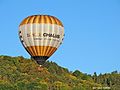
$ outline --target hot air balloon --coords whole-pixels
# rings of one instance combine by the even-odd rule
[[[23,20],[19,26],[19,34],[20,40],[22,44],[26,50],[31,56],[32,59],[36,60],[36,61],[39,65],[43,65],[48,58],[56,51],[61,44],[63,40],[64,36],[64,28],[62,22],[55,17],[54,16],[46,15],[31,15],[33,16],[29,16]]]

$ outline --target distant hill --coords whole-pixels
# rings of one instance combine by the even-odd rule
[[[25,58],[21,56],[16,57],[4,56],[0,56],[0,90],[94,90],[92,89],[99,90],[94,88],[110,87],[111,89],[112,90],[120,90],[120,73],[116,72],[118,71],[114,71],[111,73],[107,73],[98,75],[98,77],[96,73],[93,75],[84,74],[78,70],[76,70],[73,72],[70,71],[66,68],[64,68],[58,65],[54,62],[50,62],[48,61],[42,66],[44,67],[39,67],[39,66],[35,61],[28,59]],[[100,90],[105,90],[103,89],[102,89]]]

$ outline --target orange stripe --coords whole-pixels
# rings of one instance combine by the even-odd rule
[[[60,20],[59,21],[56,17],[47,15],[32,15],[34,16],[30,16],[26,18],[21,22],[20,26],[26,24],[39,23],[46,23],[55,24],[59,25],[63,27],[63,25]],[[50,17],[48,18],[46,19],[48,20],[45,20],[46,18],[44,17]],[[41,19],[38,17],[43,17]],[[30,21],[28,23],[28,18]],[[52,18],[52,22],[51,20]],[[36,18],[33,18],[34,17]],[[50,20],[50,18],[51,18],[51,19]],[[34,19],[36,20],[33,20]]]
[[[52,48],[48,47],[46,53],[48,55],[51,49]],[[49,17],[50,22],[53,23],[54,23],[54,19],[51,17]],[[51,39],[49,43],[48,46],[51,42]],[[52,27],[53,27],[53,26],[52,25]]]
[[[35,55],[34,50],[32,48],[28,48],[28,51],[30,51],[32,55]],[[28,24],[26,23],[30,22],[30,20],[32,17],[31,15],[31,17],[26,19],[25,23]]]
[[[51,18],[47,16],[46,17],[46,22],[51,22],[52,25],[52,23]],[[50,47],[51,46],[47,47],[46,48],[45,55],[46,53],[46,56],[49,51]],[[49,45],[50,45],[50,41],[46,43],[48,44]],[[48,28],[50,28],[49,26]]]
[[[34,15],[34,18],[32,22],[38,22],[38,18],[40,17],[35,17]],[[38,54],[37,47],[34,48],[36,55]],[[36,44],[34,39],[34,46]]]
[[[34,56],[34,53],[31,47],[29,47],[25,48],[27,49],[29,53],[31,53],[32,56]]]
[[[48,46],[46,49],[45,55],[46,55],[50,56],[49,55],[50,50],[54,47]]]
[[[32,56],[51,56],[57,49],[57,48],[49,46],[28,46],[30,47],[25,48],[27,49],[29,53],[31,53]],[[40,53],[35,54],[33,51],[33,47],[34,49],[36,47],[36,51],[38,52]],[[45,51],[39,52],[41,50],[39,49],[44,49],[46,51],[44,52]],[[48,47],[49,47],[48,54],[46,52]]]
[[[51,49],[50,50],[48,53],[49,56],[53,54],[52,53],[56,50],[53,48]],[[54,18],[56,17],[52,17],[51,20],[55,23],[60,24],[56,21],[58,20]],[[53,44],[54,45],[56,42],[53,43]]]
[[[26,23],[30,23],[34,21],[35,16],[30,16],[30,19],[29,17]],[[36,51],[35,47],[31,47],[30,50],[34,53],[31,55],[36,55],[37,54]],[[33,41],[33,43],[34,43],[34,42]]]
[[[50,56],[58,49],[56,48],[51,48],[48,53],[49,57]]]
[[[58,48],[54,48],[52,52],[51,52],[49,56],[51,56],[57,49]]]

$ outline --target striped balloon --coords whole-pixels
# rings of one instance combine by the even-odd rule
[[[30,16],[24,19],[19,26],[19,36],[22,43],[27,52],[30,54],[33,59],[37,61],[37,63],[41,65],[44,64],[45,61],[55,52],[62,42],[64,37],[64,28],[60,20],[59,20],[55,17],[47,15],[32,15],[34,16]]]

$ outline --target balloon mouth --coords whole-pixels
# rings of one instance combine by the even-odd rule
[[[35,60],[39,65],[43,65],[45,62],[49,57],[47,56],[32,56],[31,58]]]

